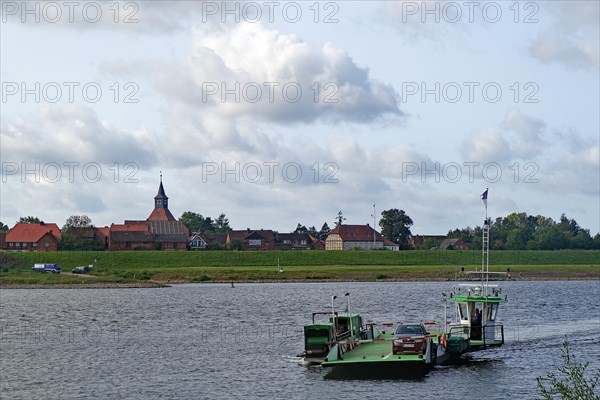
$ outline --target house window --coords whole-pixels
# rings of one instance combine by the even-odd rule
[[[37,247],[38,245],[38,243],[34,243],[33,242],[32,247]]]
[[[300,243],[302,245],[306,245],[306,240],[301,240]]]
[[[20,247],[20,243],[16,242],[18,243],[15,243],[15,247]]]
[[[13,247],[14,245],[15,244],[11,242],[10,244],[9,242],[9,247]]]
[[[290,244],[291,242],[291,240],[283,240],[283,243],[286,244]]]
[[[22,243],[22,247],[27,247],[27,243]]]
[[[260,246],[261,244],[261,240],[259,239],[250,239],[249,242],[249,246]]]
[[[49,242],[45,242],[44,245],[45,247],[49,247]]]

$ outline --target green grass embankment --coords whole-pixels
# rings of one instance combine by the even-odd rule
[[[424,251],[414,250],[397,252],[387,251],[275,251],[266,252],[246,251],[209,251],[187,252],[153,251],[103,252],[0,252],[0,284],[24,284],[89,283],[91,279],[67,274],[56,275],[31,271],[31,267],[35,262],[57,263],[68,273],[75,266],[93,264],[93,282],[111,282],[172,281],[189,282],[211,281],[314,280],[368,281],[387,280],[454,280],[462,267],[469,271],[481,266],[481,253],[477,251]],[[560,251],[490,251],[490,271],[503,271],[510,267],[513,278],[534,279],[600,279],[600,251],[564,250]],[[285,270],[282,274],[278,272],[278,264]]]

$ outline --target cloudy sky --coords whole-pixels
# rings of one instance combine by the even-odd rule
[[[33,215],[62,226],[70,214],[87,214],[98,227],[150,215],[161,172],[173,215],[189,210],[213,217],[225,212],[234,228],[293,230],[298,222],[310,226],[332,225],[339,209],[351,224],[372,223],[373,203],[378,214],[389,207],[403,209],[414,220],[413,234],[443,234],[453,228],[480,225],[485,211],[479,195],[489,186],[489,213],[492,218],[519,211],[558,219],[563,212],[594,233],[600,231],[599,78],[599,3],[595,1],[480,2],[389,1],[307,2],[203,2],[199,1],[63,2],[1,2],[1,165],[0,220],[10,226],[21,216]]]

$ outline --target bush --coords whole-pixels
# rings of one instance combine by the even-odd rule
[[[593,389],[600,386],[600,369],[587,378],[585,373],[589,363],[579,364],[570,352],[567,339],[565,338],[562,351],[563,366],[558,369],[563,376],[560,380],[553,372],[544,377],[536,377],[537,385],[544,400],[552,400],[556,398],[571,400],[600,400],[600,394]],[[545,387],[545,383],[549,383],[549,387]]]

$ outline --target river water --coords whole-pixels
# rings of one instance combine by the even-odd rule
[[[345,308],[344,292],[351,292],[351,312],[361,312],[367,320],[382,322],[442,320],[443,316],[442,292],[449,292],[452,282],[402,283],[292,283],[238,284],[234,289],[225,284],[191,284],[159,289],[4,289],[0,291],[0,385],[1,399],[39,399],[94,398],[129,399],[180,398],[184,399],[265,398],[271,399],[340,398],[350,399],[389,398],[458,399],[483,396],[487,399],[529,399],[537,397],[536,377],[556,370],[561,363],[561,348],[566,335],[577,361],[589,361],[592,369],[600,368],[600,281],[528,282],[501,282],[510,301],[500,307],[499,318],[505,325],[506,346],[475,354],[464,364],[437,368],[420,380],[327,380],[327,368],[305,366],[295,356],[303,350],[302,326],[309,322],[311,311],[330,310],[330,296],[337,295],[337,307]]]

